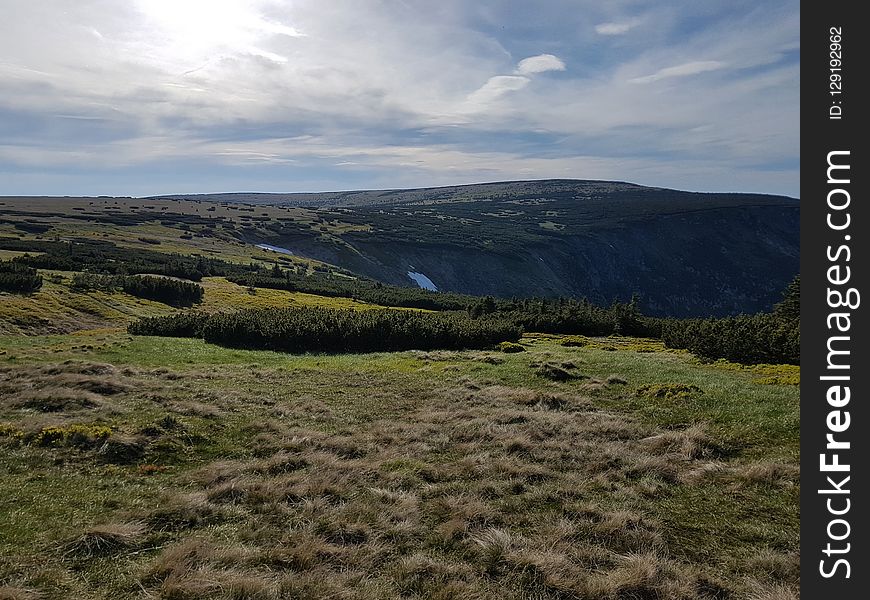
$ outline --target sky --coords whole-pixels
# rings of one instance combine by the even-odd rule
[[[616,180],[695,191],[733,191],[799,195],[799,0],[710,1],[556,0],[539,2],[438,0],[0,0],[0,195],[144,195],[246,191],[279,192],[418,187],[522,179],[568,178]]]

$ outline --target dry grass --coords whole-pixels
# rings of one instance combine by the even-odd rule
[[[619,397],[646,406],[685,406],[683,399],[654,391],[638,400],[635,386],[651,379],[611,364],[594,370],[583,350],[537,350],[528,355],[498,356],[503,362],[482,360],[492,354],[445,352],[368,357],[371,362],[388,361],[402,385],[368,371],[351,357],[270,358],[274,363],[192,367],[184,372],[77,362],[0,369],[0,387],[36,397],[60,381],[81,386],[115,383],[101,392],[65,387],[101,404],[86,408],[71,403],[52,414],[3,402],[13,435],[56,428],[62,433],[80,417],[118,410],[110,434],[92,447],[18,445],[14,448],[64,459],[96,478],[121,475],[137,490],[117,492],[132,499],[121,509],[99,509],[115,524],[91,528],[53,548],[62,577],[77,578],[72,569],[117,579],[113,590],[149,598],[355,598],[364,599],[425,598],[644,600],[734,599],[791,592],[799,579],[796,557],[788,544],[768,544],[755,538],[739,551],[715,554],[715,562],[696,557],[667,512],[684,499],[716,493],[746,495],[783,492],[800,483],[796,466],[784,460],[732,456],[734,440],[721,438],[721,423],[674,419],[666,428],[601,401]],[[572,372],[587,371],[597,376],[583,381],[541,381],[529,367],[529,360]],[[440,384],[410,387],[410,364]],[[195,445],[204,432],[213,439],[201,447]],[[686,383],[694,400],[706,398]],[[447,365],[457,367],[458,374],[441,373]],[[163,443],[175,449],[162,454],[156,449]],[[71,590],[71,583],[58,583],[54,589]],[[633,387],[618,376],[629,372]],[[25,588],[43,588],[24,578]],[[370,407],[381,394],[384,404]]]
[[[136,298],[125,293],[96,291],[84,292],[73,290],[65,283],[55,283],[45,276],[42,288],[34,294],[26,296],[4,294],[0,306],[0,334],[57,334],[113,326],[122,326],[138,317],[164,315],[172,311],[167,306],[160,303]],[[51,273],[43,270],[43,276]]]
[[[144,521],[150,530],[157,532],[177,531],[219,523],[227,518],[227,514],[219,507],[209,502],[204,493],[199,492],[184,494],[168,494],[166,498],[146,515]]]
[[[40,600],[45,597],[39,592],[32,589],[7,585],[0,585],[0,600]]]
[[[5,405],[13,408],[30,409],[42,412],[64,412],[98,407],[105,404],[103,397],[120,394],[131,390],[131,385],[126,378],[118,374],[116,369],[110,365],[69,360],[59,364],[26,367],[14,366],[0,366],[0,406]]]
[[[748,594],[745,596],[746,600],[799,600],[800,596],[799,590],[796,586],[779,583],[772,583],[755,581],[751,581],[748,586],[749,590]]]
[[[74,558],[78,559],[115,554],[135,548],[142,540],[146,532],[146,526],[140,522],[129,522],[127,523],[114,523],[95,526],[88,529],[78,536],[62,545],[60,551],[65,558]]]
[[[695,424],[685,429],[668,431],[645,438],[642,442],[651,453],[658,454],[676,454],[687,460],[691,460],[708,457],[717,452],[717,446],[708,435],[704,424]]]
[[[770,484],[793,485],[799,482],[800,470],[797,465],[780,462],[774,462],[762,461],[741,466],[734,469],[734,473],[737,478],[748,483],[761,483]]]
[[[103,405],[102,396],[96,393],[84,390],[52,385],[39,389],[29,389],[14,395],[6,396],[5,401],[10,407],[20,409],[28,409],[44,413],[71,412],[89,409],[98,408]]]
[[[165,369],[158,371],[115,367],[107,363],[72,360],[57,363],[0,367],[0,442],[12,447],[25,446],[55,450],[59,461],[70,450],[75,450],[77,457],[91,457],[101,464],[139,466],[152,464],[152,474],[163,471],[162,464],[178,462],[192,446],[206,442],[202,437],[189,431],[170,411],[179,414],[213,418],[223,413],[218,407],[195,400],[201,392],[194,391],[184,400],[176,400],[179,379]],[[148,424],[146,414],[163,414],[155,421]],[[197,380],[207,379],[206,374],[197,374]],[[175,387],[176,391],[166,392],[167,385]]]
[[[376,420],[363,429],[331,433],[270,422],[252,422],[247,431],[258,440],[251,459],[212,462],[191,473],[194,490],[172,499],[142,517],[150,530],[182,536],[148,561],[139,578],[143,588],[160,598],[175,598],[411,597],[424,598],[588,598],[592,600],[720,598],[725,592],[716,579],[670,555],[663,525],[644,511],[645,498],[687,483],[692,472],[702,468],[716,444],[702,426],[660,432],[624,416],[591,409],[583,398],[501,386],[464,386],[440,391],[399,420]],[[746,572],[758,577],[789,577],[788,559],[771,551],[765,563],[746,564]],[[210,528],[233,522],[245,523],[232,545],[208,535]],[[350,586],[366,580],[367,597]],[[622,507],[611,506],[615,498],[622,498]]]

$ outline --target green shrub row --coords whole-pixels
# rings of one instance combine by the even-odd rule
[[[538,298],[505,300],[486,297],[478,300],[468,308],[468,314],[474,318],[486,317],[494,315],[520,326],[525,330],[543,333],[600,336],[604,336],[613,334],[648,337],[657,337],[660,331],[658,320],[645,317],[639,311],[636,297],[627,303],[616,302],[607,307],[598,306],[584,299],[558,298]]]
[[[74,289],[86,290],[95,289],[106,291],[115,291],[120,290],[136,297],[147,299],[178,307],[189,306],[202,301],[204,290],[200,285],[186,281],[181,281],[164,277],[146,276],[141,275],[133,276],[102,275],[87,273],[78,273],[73,278],[72,285]]]
[[[207,312],[186,311],[162,317],[147,317],[132,323],[128,326],[128,333],[135,335],[141,335],[165,337],[203,338],[203,326],[210,316]]]
[[[713,360],[723,358],[733,362],[748,364],[800,364],[800,276],[796,276],[784,292],[782,301],[776,305],[772,313],[767,313],[720,318],[677,320],[673,319],[661,319],[661,338],[668,347],[687,349],[702,359]]]
[[[662,339],[668,347],[687,349],[702,359],[711,360],[723,358],[733,362],[748,364],[800,364],[800,328],[798,319],[785,319],[773,314],[757,314],[711,319],[669,320],[663,324]]]
[[[498,319],[471,319],[462,313],[425,313],[410,311],[381,310],[359,311],[307,307],[301,308],[244,310],[232,313],[178,315],[143,319],[127,328],[130,333],[140,335],[185,336],[201,337],[211,343],[234,348],[267,349],[296,353],[309,352],[362,352],[445,349],[477,349],[493,347],[501,341],[517,341],[522,332],[519,327]]]

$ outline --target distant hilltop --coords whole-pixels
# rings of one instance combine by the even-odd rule
[[[531,195],[543,194],[549,196],[570,194],[581,195],[600,193],[605,194],[643,190],[662,190],[663,188],[646,187],[631,183],[599,180],[549,179],[545,180],[525,180],[404,189],[357,190],[326,192],[273,193],[253,192],[241,192],[198,194],[175,194],[155,196],[151,198],[185,199],[209,201],[260,204],[275,204],[291,206],[315,206],[322,207],[464,202],[472,200],[483,201],[508,197],[527,197]],[[746,194],[753,196],[764,196],[756,194]]]

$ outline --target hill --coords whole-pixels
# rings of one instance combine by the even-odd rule
[[[381,190],[299,194],[229,194],[178,196],[190,200],[313,208],[325,224],[347,223],[356,226],[327,239],[292,226],[245,229],[245,239],[289,249],[394,285],[414,285],[413,278],[444,291],[505,297],[539,295],[587,297],[598,304],[627,299],[638,292],[643,310],[650,314],[676,316],[722,315],[770,310],[782,290],[799,270],[799,202],[793,198],[755,194],[695,193],[616,182],[571,180],[505,182],[407,190]]]
[[[769,310],[799,270],[799,202],[792,198],[753,194],[694,193],[615,182],[553,180],[510,182],[409,190],[354,191],[313,194],[220,194],[141,199],[125,198],[0,198],[0,235],[40,235],[68,239],[84,233],[128,246],[220,257],[241,261],[281,256],[336,265],[341,271],[400,286],[436,288],[440,291],[507,297],[552,296],[584,297],[598,304],[629,300],[636,292],[643,312],[651,315],[684,317],[751,313]]]

